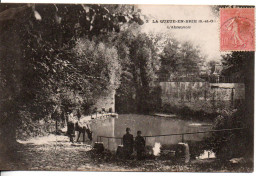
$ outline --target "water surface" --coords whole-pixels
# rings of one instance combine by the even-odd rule
[[[117,118],[110,118],[101,120],[97,120],[92,123],[91,127],[93,131],[93,142],[97,142],[97,136],[122,137],[125,133],[126,128],[129,127],[131,130],[131,132],[135,137],[138,130],[142,131],[142,136],[149,136],[170,134],[191,133],[191,132],[206,131],[211,130],[211,124],[195,121],[191,121],[174,118],[167,118],[155,116],[148,115],[126,114],[122,114]],[[161,144],[176,144],[182,141],[182,135],[173,136],[153,137],[146,138],[146,145],[153,145],[157,142]],[[121,144],[121,139],[112,139],[102,138],[101,140],[104,144],[105,148],[108,148],[112,150],[116,150],[117,146]],[[206,133],[207,134],[200,134],[184,135],[184,141],[199,141],[203,139],[203,137],[210,135]]]

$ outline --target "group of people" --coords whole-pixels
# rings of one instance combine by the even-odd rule
[[[123,147],[124,155],[126,159],[130,159],[133,152],[135,148],[135,150],[137,154],[137,159],[139,160],[143,160],[145,157],[145,147],[146,143],[141,131],[137,131],[137,135],[134,140],[134,138],[133,135],[129,132],[131,132],[130,128],[126,128],[126,133],[123,137]],[[92,132],[88,124],[81,124],[80,121],[80,116],[76,116],[79,119],[75,119],[75,117],[73,114],[74,113],[68,113],[67,124],[67,134],[70,140],[70,142],[74,143],[74,138],[76,137],[75,132],[79,132],[78,133],[76,141],[77,143],[82,133],[83,135],[83,142],[85,142],[85,133],[87,133],[87,135],[90,141],[92,140]]]
[[[67,135],[69,136],[70,140],[70,142],[74,143],[74,139],[72,139],[76,136],[75,133],[76,132],[78,133],[77,137],[76,142],[78,142],[81,135],[82,133],[83,137],[83,142],[85,142],[85,134],[87,133],[89,140],[92,141],[92,132],[88,124],[82,124],[80,121],[80,116],[77,116],[78,119],[76,120],[72,118],[74,118],[73,113],[72,113],[68,115],[67,130]]]
[[[126,133],[123,137],[123,146],[125,157],[126,159],[130,159],[131,155],[135,149],[137,153],[137,159],[139,160],[143,160],[145,157],[145,145],[146,145],[144,137],[142,135],[141,131],[137,131],[137,136],[135,137],[135,141],[133,135],[129,132],[131,132],[130,128],[126,128]]]

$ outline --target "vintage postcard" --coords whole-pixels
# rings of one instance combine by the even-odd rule
[[[254,172],[254,72],[255,50],[255,6],[221,5],[170,5],[86,4],[42,4],[0,3],[0,170],[100,171],[197,172]]]

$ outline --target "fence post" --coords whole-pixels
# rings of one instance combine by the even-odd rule
[[[97,137],[97,142],[99,142],[98,138],[100,137],[98,135]]]
[[[233,107],[234,103],[234,88],[232,88],[231,93],[231,104]]]
[[[182,134],[182,143],[184,143],[184,134]]]

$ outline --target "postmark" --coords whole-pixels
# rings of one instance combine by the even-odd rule
[[[220,50],[223,51],[254,51],[255,49],[255,9],[253,8],[221,8],[220,11]]]

